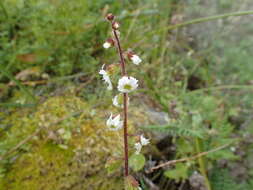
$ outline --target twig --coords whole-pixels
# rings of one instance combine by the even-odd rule
[[[35,136],[44,128],[45,128],[44,126],[40,126],[40,127],[36,129],[36,131],[29,136],[25,138],[25,139],[21,141],[15,146],[7,152],[1,156],[0,157],[0,161],[1,161],[7,157],[9,155],[14,152],[18,149],[23,145],[29,141]],[[49,125],[49,127],[60,123],[61,122],[73,116],[79,115],[82,112],[77,112],[72,114],[71,114],[63,118],[61,118]]]
[[[193,160],[200,157],[207,155],[207,154],[215,152],[225,148],[231,144],[232,143],[228,143],[228,144],[223,145],[214,149],[204,152],[200,153],[190,157],[183,158],[176,160],[172,160],[161,164],[151,168],[148,172],[149,173],[153,172],[155,170],[166,166],[173,165],[179,162],[183,162]]]

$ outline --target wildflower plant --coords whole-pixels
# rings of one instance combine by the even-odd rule
[[[115,20],[115,16],[113,14],[109,14],[105,17],[111,25],[112,32],[112,36],[105,41],[102,47],[106,49],[116,47],[120,62],[118,65],[121,71],[121,76],[117,83],[117,90],[119,93],[112,98],[112,103],[114,106],[122,109],[122,115],[120,113],[115,115],[111,113],[106,123],[108,130],[115,131],[121,130],[123,127],[124,152],[124,175],[128,185],[130,183],[131,188],[140,189],[138,182],[134,178],[133,176],[129,175],[129,146],[128,139],[130,136],[128,133],[128,115],[129,97],[129,93],[135,91],[138,87],[138,80],[133,77],[128,75],[126,68],[126,63],[127,59],[135,65],[139,65],[142,61],[138,55],[131,51],[126,52],[122,49],[120,41],[120,30],[119,32],[120,24]],[[111,66],[110,64],[107,68],[104,64],[99,72],[102,75],[103,79],[107,85],[107,90],[113,90],[113,83],[110,76],[111,74],[110,70]],[[146,139],[142,134],[136,138],[137,140],[134,146],[135,150],[135,155],[141,154],[140,153],[142,146],[149,144],[149,139]],[[123,119],[121,121],[121,116]]]

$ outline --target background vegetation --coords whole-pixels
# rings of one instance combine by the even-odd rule
[[[92,148],[95,142],[99,142],[96,136],[104,136],[92,132],[89,127],[100,126],[111,103],[110,94],[105,89],[98,75],[98,71],[103,63],[114,63],[118,61],[112,49],[105,53],[102,45],[110,30],[104,19],[106,13],[111,12],[115,14],[120,22],[123,47],[132,47],[143,58],[143,64],[137,69],[128,65],[129,71],[141,81],[141,89],[133,96],[135,107],[131,110],[131,118],[134,125],[146,130],[154,145],[145,151],[146,165],[134,173],[144,189],[201,189],[226,190],[253,189],[252,141],[253,125],[252,119],[253,59],[252,55],[253,31],[252,16],[250,12],[243,16],[231,16],[204,22],[180,25],[185,22],[194,19],[235,12],[240,12],[253,10],[253,3],[249,0],[236,1],[226,0],[189,0],[185,1],[171,0],[96,0],[92,1],[84,0],[2,0],[0,4],[0,166],[1,183],[0,189],[69,189],[117,189],[121,186],[120,171],[114,171],[110,173],[115,181],[106,184],[104,179],[96,179],[104,175],[106,158],[116,149],[109,144],[118,141],[117,137],[104,138],[100,146],[105,146],[108,151],[88,166],[83,164],[92,158],[89,152],[82,153],[82,147],[86,150]],[[165,161],[193,156],[202,152],[208,151],[227,144],[225,148],[202,157],[156,170],[152,173],[146,172],[153,166]],[[87,142],[82,143],[81,137],[93,133]],[[69,183],[62,182],[68,177],[67,170],[72,176]],[[102,154],[97,146],[92,152],[96,155]],[[60,171],[57,159],[66,167]],[[37,167],[48,168],[44,171],[32,170]],[[39,126],[45,122],[49,124],[37,131]],[[18,144],[28,137],[29,139],[15,149]],[[91,165],[101,165],[92,171]],[[94,171],[101,171],[100,175],[95,175]],[[32,166],[25,170],[21,170],[27,165]],[[152,112],[152,121],[147,120]],[[40,156],[42,161],[33,161]],[[67,164],[74,162],[73,168]],[[114,187],[109,187],[110,183],[114,183]],[[64,120],[57,123],[59,118]],[[63,128],[63,133],[58,131]],[[80,161],[81,157],[86,158]],[[76,163],[81,163],[81,167]]]

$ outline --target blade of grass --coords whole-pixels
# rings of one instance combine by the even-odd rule
[[[215,91],[219,90],[232,89],[246,89],[251,90],[249,89],[253,90],[253,85],[224,85],[222,86],[216,86],[207,88],[203,88],[191,91],[186,93],[187,94],[202,93],[206,91]]]
[[[183,27],[188,25],[200,23],[205,22],[221,19],[222,19],[233,16],[241,16],[253,14],[253,11],[243,11],[241,12],[237,12],[229,13],[218,15],[207,17],[195,19],[188,21],[178,24],[172,26],[168,26],[167,30],[177,29],[175,28]]]
[[[233,16],[239,16],[252,15],[253,13],[253,12],[251,9],[250,11],[246,11],[236,12],[229,13],[218,15],[211,16],[207,17],[199,18],[184,22],[179,24],[171,25],[151,31],[150,33],[146,33],[146,35],[152,35],[158,33],[156,32],[161,32],[165,30],[171,30],[187,26],[192,24],[196,24],[200,23],[207,22],[215,20],[227,18]]]

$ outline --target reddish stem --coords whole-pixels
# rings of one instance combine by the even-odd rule
[[[124,151],[125,157],[124,155],[125,161],[125,173],[124,171],[125,176],[127,176],[129,175],[128,170],[128,137],[127,122],[128,116],[127,111],[128,113],[128,107],[127,103],[128,95],[127,93],[124,93],[124,100],[123,98],[124,104],[124,119],[123,123],[124,129]],[[126,76],[127,74],[125,67],[125,62],[122,51],[118,35],[116,30],[112,28],[113,29],[113,33],[115,37],[117,43],[118,53],[120,58],[121,66],[121,72],[122,76]]]

